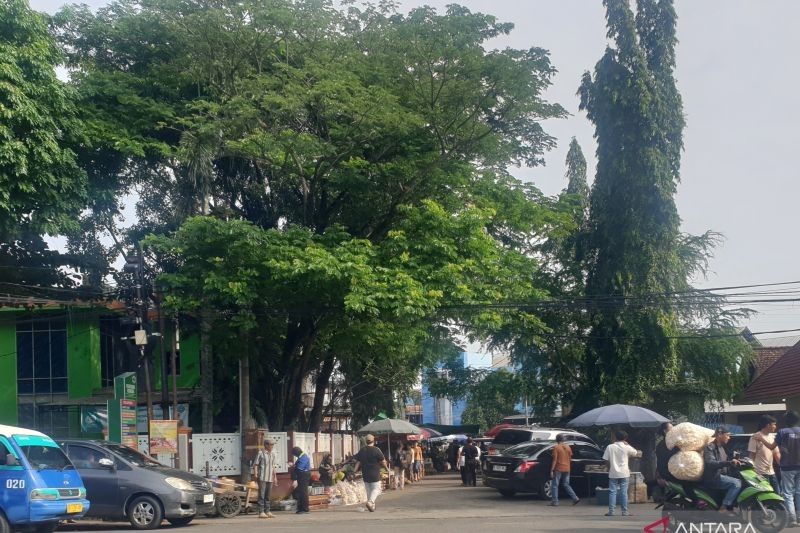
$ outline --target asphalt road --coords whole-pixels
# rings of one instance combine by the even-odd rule
[[[377,510],[373,513],[365,511],[362,506],[333,507],[326,511],[319,511],[304,515],[275,512],[275,519],[259,519],[254,515],[241,515],[232,519],[214,518],[202,518],[183,528],[172,528],[165,523],[164,530],[180,530],[186,533],[208,533],[226,530],[236,533],[260,533],[264,531],[319,532],[350,532],[363,530],[368,532],[431,531],[438,533],[456,533],[498,531],[508,533],[516,531],[569,532],[578,533],[604,531],[642,531],[644,526],[659,519],[661,513],[656,511],[653,504],[631,504],[631,517],[604,517],[605,508],[587,500],[573,507],[568,500],[558,508],[549,507],[546,502],[531,496],[518,496],[512,499],[501,498],[495,490],[484,487],[462,487],[458,476],[445,474],[427,477],[423,482],[409,486],[403,491],[388,491],[378,499]],[[59,531],[90,531],[94,533],[130,531],[130,525],[102,522],[79,522],[78,524],[61,527]]]

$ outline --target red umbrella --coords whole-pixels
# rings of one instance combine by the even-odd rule
[[[515,427],[514,424],[502,423],[495,426],[485,433],[485,436],[490,437],[494,437],[503,429],[511,427]]]

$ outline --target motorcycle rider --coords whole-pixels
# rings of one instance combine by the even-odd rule
[[[713,441],[704,449],[704,462],[703,485],[708,488],[726,491],[720,511],[732,514],[734,503],[741,489],[741,481],[727,474],[727,468],[733,465],[738,467],[741,463],[738,459],[729,460],[724,446],[729,442],[731,432],[724,426],[720,426],[715,431]]]

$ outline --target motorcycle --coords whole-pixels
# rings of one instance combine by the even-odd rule
[[[731,467],[742,482],[742,489],[737,497],[738,517],[733,518],[727,517],[722,521],[733,522],[740,520],[749,524],[762,533],[776,533],[782,531],[788,524],[789,516],[782,497],[775,492],[770,482],[755,471],[752,460],[748,458],[738,458],[740,465]],[[710,510],[715,512],[720,508],[724,492],[705,488],[699,485],[691,485],[678,482],[666,481],[664,500],[656,508],[662,508],[662,518],[667,518],[671,529],[677,529],[680,522],[708,522],[709,515],[703,513]],[[685,529],[690,530],[687,523]]]

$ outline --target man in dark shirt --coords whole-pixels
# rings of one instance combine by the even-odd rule
[[[362,471],[367,494],[366,508],[372,513],[375,509],[375,502],[381,491],[381,467],[387,467],[387,462],[381,450],[374,446],[375,440],[374,436],[368,434],[365,438],[366,446],[360,450],[354,457],[356,461],[354,472]]]
[[[734,503],[741,489],[741,482],[736,478],[726,475],[728,466],[741,464],[735,459],[729,461],[724,446],[730,441],[730,432],[725,426],[721,426],[716,429],[714,439],[704,450],[704,462],[703,485],[709,488],[727,491],[723,500],[723,507],[719,510],[732,512]]]
[[[309,456],[299,447],[292,448],[292,454],[296,459],[292,471],[292,475],[294,492],[294,496],[297,502],[297,514],[305,514],[309,512],[309,500],[308,489],[310,481],[310,472],[311,466]]]
[[[464,447],[461,453],[465,458],[465,467],[466,471],[465,482],[466,486],[476,486],[476,478],[478,459],[480,452],[473,442],[472,438],[468,438],[467,443]]]

